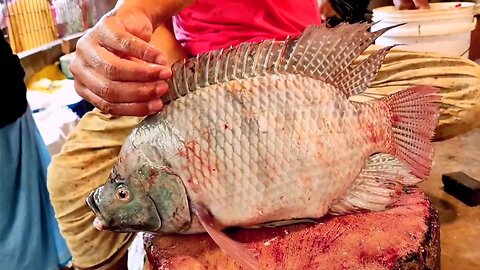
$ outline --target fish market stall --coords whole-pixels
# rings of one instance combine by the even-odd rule
[[[379,74],[366,92],[351,99],[364,102],[388,96],[400,90],[403,86],[397,82],[417,76],[416,82],[440,87],[444,78],[460,78],[440,91],[442,97],[441,116],[435,134],[433,170],[428,180],[420,184],[420,189],[412,189],[391,209],[378,213],[362,213],[338,217],[326,217],[319,220],[317,224],[286,225],[274,228],[246,229],[227,229],[228,236],[250,249],[266,269],[453,269],[461,265],[463,269],[477,269],[480,258],[480,252],[471,249],[479,235],[474,228],[480,226],[478,209],[461,202],[460,195],[449,194],[442,181],[448,173],[462,171],[480,180],[480,166],[471,166],[480,163],[477,144],[480,138],[478,118],[480,111],[478,79],[480,75],[480,68],[474,62],[440,54],[415,61],[415,55],[393,49],[386,57]],[[144,237],[148,263],[152,269],[241,269],[232,257],[223,251],[208,234],[175,236],[158,236],[146,233]],[[422,70],[427,63],[438,67],[430,78],[422,77]],[[358,63],[366,58],[366,54],[358,58]],[[400,61],[411,58],[410,63]],[[440,242],[445,243],[440,249]],[[445,233],[440,235],[442,228]],[[373,46],[375,50],[381,48]]]
[[[283,41],[264,41],[259,44],[246,44],[224,51],[208,53],[174,64],[169,94],[163,98],[167,106],[161,113],[144,119],[132,132],[123,146],[106,183],[91,192],[86,201],[96,217],[93,223],[97,229],[119,232],[139,229],[158,232],[159,237],[147,236],[147,255],[154,269],[241,269],[316,269],[325,264],[353,269],[360,267],[369,269],[422,268],[439,269],[439,237],[438,216],[427,197],[414,186],[425,180],[431,171],[433,147],[431,141],[438,123],[440,95],[437,88],[428,86],[410,86],[380,100],[361,102],[349,101],[350,97],[364,92],[377,73],[385,57],[392,47],[380,48],[356,65],[351,63],[379,36],[390,28],[369,32],[370,24],[356,24],[340,28],[308,27],[299,38]],[[318,70],[308,65],[318,59],[336,59],[335,64],[326,60]],[[336,46],[334,51],[321,38],[327,34]],[[205,108],[191,104],[204,104],[212,109],[205,118]],[[244,64],[238,67],[228,60],[230,56]],[[327,84],[321,80],[322,76],[334,78]],[[229,229],[243,227],[235,233],[228,234]],[[361,46],[351,46],[351,40],[356,40]]]
[[[471,206],[478,204],[476,180],[458,172],[463,171],[474,178],[478,174],[461,157],[468,156],[474,161],[479,161],[466,147],[462,153],[448,154],[456,146],[475,145],[480,109],[480,67],[465,57],[407,50],[392,46],[373,46],[376,39],[399,25],[371,29],[371,24],[346,24],[336,28],[308,26],[301,36],[280,40],[266,40],[210,52],[177,62],[172,67],[172,78],[168,79],[169,92],[161,98],[165,106],[161,112],[126,124],[120,137],[102,131],[109,126],[99,111],[88,115],[66,149],[73,149],[60,158],[65,161],[55,172],[56,179],[71,179],[81,175],[93,179],[94,166],[82,165],[96,163],[93,147],[107,151],[109,142],[94,143],[100,134],[116,140],[105,175],[95,174],[95,184],[80,196],[89,207],[94,229],[117,233],[140,232],[130,249],[129,264],[131,270],[142,268],[144,253],[150,269],[396,269],[439,269],[445,265],[454,266],[448,259],[458,255],[468,270],[478,258],[478,254],[458,245],[442,246],[444,223],[451,236],[465,224],[448,221],[438,214],[463,209],[454,200],[462,200]],[[73,184],[62,180],[57,191]],[[88,245],[97,246],[100,238],[96,237]],[[86,55],[80,46],[78,56]],[[87,128],[88,118],[94,119]]]

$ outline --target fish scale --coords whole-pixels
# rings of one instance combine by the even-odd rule
[[[293,76],[258,77],[256,83],[244,82],[242,91],[225,91],[221,94],[220,89],[237,86],[233,84],[219,84],[206,87],[200,95],[193,95],[171,104],[163,113],[167,122],[176,122],[177,128],[186,141],[195,141],[200,145],[196,155],[204,155],[208,148],[214,157],[205,157],[201,160],[213,160],[225,163],[215,176],[205,180],[202,173],[206,166],[194,165],[192,169],[178,172],[181,179],[193,179],[202,187],[188,192],[193,200],[201,200],[209,209],[213,215],[218,217],[217,221],[226,226],[234,225],[240,219],[246,224],[270,221],[271,217],[265,215],[259,218],[256,209],[263,208],[268,204],[274,205],[271,212],[300,213],[307,203],[302,196],[285,190],[295,191],[295,186],[302,185],[298,174],[303,171],[303,166],[315,168],[323,164],[313,154],[319,150],[306,138],[317,136],[328,142],[328,136],[349,131],[344,128],[359,129],[354,113],[355,109],[340,95],[332,95],[326,91],[303,91],[298,89],[319,89],[326,88],[320,81]],[[328,205],[342,188],[326,188],[327,184],[316,184],[326,191],[311,191],[306,197],[308,202],[317,199],[319,203],[312,202],[312,209],[300,215],[314,216],[323,215],[328,209]],[[299,139],[285,145],[285,136],[277,135],[285,125],[274,120],[279,113],[284,119],[287,112],[291,112],[289,116],[298,120],[289,122],[294,125],[290,136],[300,135]],[[197,106],[192,109],[193,104],[203,104],[208,101],[221,104],[206,105],[216,109],[215,115],[223,116],[217,121],[202,117]],[[289,164],[297,167],[284,173],[276,163],[292,153],[298,154],[292,158],[303,161]],[[338,174],[339,168],[331,166],[331,171],[305,173],[310,180],[319,177],[324,180]],[[169,161],[174,169],[189,165],[190,160],[181,158]],[[360,170],[366,157],[368,148],[364,147],[365,154],[358,156],[351,166]],[[322,116],[324,122],[329,124],[320,126],[312,111],[323,112],[323,108],[329,108]],[[210,144],[203,136],[201,130],[216,130],[215,136],[208,136],[216,141]],[[254,158],[249,154],[243,156],[241,151],[233,151],[240,146],[259,153]],[[243,121],[242,116],[246,114],[266,121]],[[254,139],[251,146],[241,144],[243,135]],[[338,158],[322,156],[330,166],[338,162]],[[344,111],[345,119],[341,122],[337,121],[339,110]],[[267,126],[244,127],[243,123],[257,124],[262,123]],[[261,102],[251,107],[243,104],[252,104],[248,101],[257,99]],[[297,189],[302,193],[314,187],[310,183],[305,189]],[[349,156],[347,147],[343,151],[336,148],[344,156]],[[183,114],[184,108],[191,108],[191,113]],[[221,106],[227,103],[221,99],[229,100],[231,106]],[[228,185],[232,187],[228,192],[223,191]],[[353,176],[344,185],[349,185],[353,180]],[[251,93],[251,96],[243,95],[243,92]],[[242,133],[242,124],[246,132]],[[223,125],[230,125],[227,129]],[[318,205],[321,201],[325,205]],[[329,90],[334,93],[334,89]]]
[[[380,211],[394,205],[400,187],[414,185],[424,180],[431,171],[433,148],[431,139],[438,120],[438,89],[426,86],[414,86],[378,100],[362,103],[350,101],[349,97],[362,93],[376,75],[385,56],[393,47],[383,47],[355,66],[351,63],[379,36],[396,25],[369,33],[370,24],[344,24],[332,29],[322,26],[308,26],[302,35],[281,41],[269,40],[256,43],[243,43],[236,47],[210,52],[176,63],[172,67],[173,76],[168,82],[171,90],[162,99],[166,107],[158,114],[147,117],[134,129],[122,147],[107,183],[87,196],[87,202],[96,216],[94,223],[97,228],[120,232],[137,231],[185,234],[207,232],[217,244],[246,269],[257,269],[258,264],[251,253],[221,232],[228,227],[243,227],[274,226],[320,218],[326,214],[339,215],[361,211]]]

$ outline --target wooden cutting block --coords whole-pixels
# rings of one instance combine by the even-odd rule
[[[297,224],[273,228],[228,230],[227,234],[250,249],[255,250],[258,259],[265,269],[287,270],[326,269],[440,269],[440,236],[438,214],[426,196],[417,188],[403,195],[394,207],[382,212],[361,213],[335,217],[325,217],[315,224]],[[149,268],[156,270],[198,270],[202,269],[235,270],[241,269],[234,261],[215,244],[207,234],[162,236],[147,234],[144,236]]]

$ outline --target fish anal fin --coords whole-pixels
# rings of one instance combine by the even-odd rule
[[[261,268],[259,263],[255,257],[254,252],[229,237],[223,232],[215,228],[214,220],[206,208],[202,206],[197,204],[193,204],[192,207],[193,212],[198,216],[200,222],[210,236],[217,245],[221,248],[230,256],[241,266],[245,269],[250,270],[260,270]]]
[[[397,158],[389,154],[380,153],[373,155],[366,161],[365,165],[350,189],[345,196],[336,202],[329,210],[330,214],[334,215],[338,215],[364,211],[379,211],[387,209],[391,205],[395,203],[403,187],[415,185],[421,182],[422,180],[413,175],[407,167]]]

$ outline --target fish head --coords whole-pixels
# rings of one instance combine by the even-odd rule
[[[154,201],[150,196],[144,182],[144,177],[141,171],[138,170],[148,161],[142,151],[144,147],[138,147],[130,137],[123,146],[105,184],[97,188],[90,193],[86,199],[86,203],[95,214],[94,226],[100,230],[105,230],[117,232],[137,232],[141,231],[152,232],[158,231],[162,227],[162,222]]]
[[[158,231],[161,227],[161,219],[154,202],[144,188],[140,181],[133,177],[129,178],[124,178],[119,175],[113,170],[109,177],[109,181],[105,184],[92,191],[88,196],[86,201],[91,210],[95,213],[96,217],[94,221],[94,226],[100,230],[107,230],[117,232],[133,232],[144,231],[153,232]]]
[[[188,229],[191,222],[191,215],[186,190],[180,178],[171,170],[169,165],[158,153],[151,143],[147,142],[134,145],[134,141],[127,141],[122,149],[106,183],[90,193],[86,200],[90,208],[96,215],[94,225],[97,229],[118,232],[132,232],[177,233]]]

